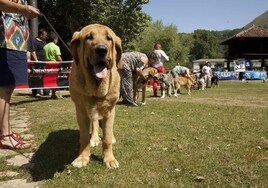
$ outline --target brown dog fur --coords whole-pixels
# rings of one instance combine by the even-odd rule
[[[174,85],[175,87],[174,92],[174,96],[177,96],[178,92],[179,91],[181,86],[185,86],[187,89],[187,94],[190,95],[191,95],[191,89],[194,84],[194,82],[193,82],[188,78],[183,76],[179,76],[175,78],[174,79]],[[195,80],[195,76],[191,75],[191,78]]]
[[[134,78],[134,83],[133,81],[134,87],[133,91],[134,93],[134,100],[136,103],[139,95],[139,89],[142,89],[142,104],[145,105],[146,101],[145,103],[146,95],[145,97],[146,93],[146,87],[147,81],[146,81],[142,78],[140,76],[136,76],[138,77]],[[146,78],[150,79],[151,78],[157,73],[157,69],[156,69],[152,67],[147,67],[149,68],[146,68],[142,71]]]
[[[98,142],[99,138],[98,134],[99,122],[101,123],[103,131],[103,137],[102,141],[103,149],[103,162],[106,164],[107,168],[119,168],[119,163],[115,158],[112,150],[113,128],[115,113],[115,106],[119,98],[120,77],[118,72],[118,68],[121,67],[121,57],[122,53],[121,40],[109,27],[98,24],[93,24],[85,27],[79,32],[74,32],[71,42],[71,51],[74,58],[74,61],[70,77],[70,91],[71,97],[75,105],[77,119],[80,130],[80,149],[79,156],[71,163],[76,167],[82,167],[88,164],[90,153],[90,142]],[[92,126],[92,134],[90,139],[90,126]]]

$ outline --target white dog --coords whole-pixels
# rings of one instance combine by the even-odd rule
[[[197,84],[198,82],[198,89],[200,90],[204,90],[206,87],[206,85],[204,77],[202,77],[198,80]]]

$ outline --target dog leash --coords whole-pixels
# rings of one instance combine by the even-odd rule
[[[67,45],[59,35],[52,25],[48,20],[44,14],[42,12],[41,15],[45,20],[57,36],[61,41],[65,47],[69,52],[71,55],[71,52],[68,46]],[[14,132],[13,134],[11,130],[9,127],[8,133],[9,131],[9,135],[14,134]],[[11,140],[11,138],[9,138],[11,143],[12,143],[12,147],[15,147]],[[17,143],[19,142],[17,140],[13,138]],[[22,154],[21,150],[20,153]]]
[[[41,15],[45,20],[49,26],[50,26],[53,31],[58,37],[65,47],[69,52],[71,55],[71,53],[70,49],[67,45],[59,35],[52,25],[43,13],[41,13]]]

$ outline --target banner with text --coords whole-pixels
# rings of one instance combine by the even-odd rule
[[[215,72],[214,72],[218,77],[221,80],[238,80],[239,78],[239,74],[243,74],[241,75],[241,79],[252,80],[262,80],[267,78],[267,72],[265,71],[251,71],[237,72],[233,71],[221,72],[217,71]]]
[[[30,88],[32,89],[51,88],[65,88],[69,87],[69,74],[70,74],[73,61],[54,62],[36,61],[28,61],[28,77],[29,81],[28,85],[18,85],[17,84],[16,89],[26,89]]]

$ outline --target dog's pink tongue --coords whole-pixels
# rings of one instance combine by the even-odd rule
[[[103,66],[94,66],[94,72],[96,76],[96,77],[101,79],[107,76],[107,68]]]

